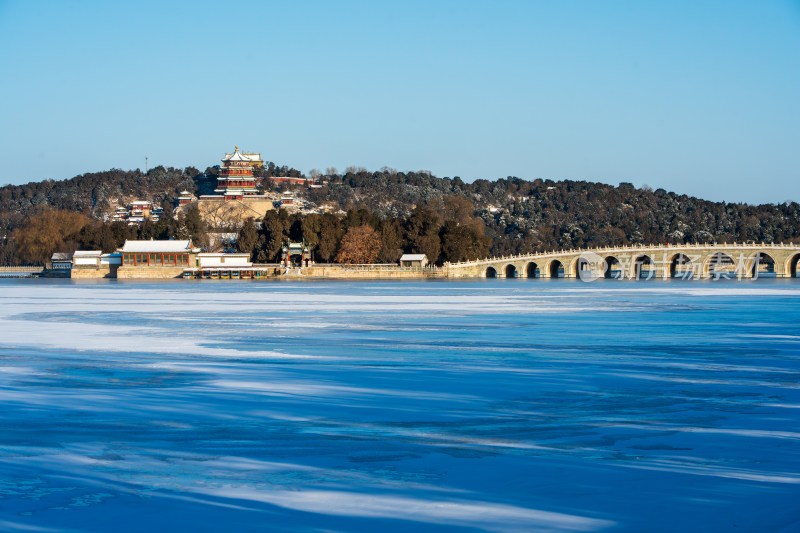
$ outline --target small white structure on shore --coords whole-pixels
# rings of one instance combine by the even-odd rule
[[[250,254],[246,253],[197,253],[198,268],[217,268],[224,267],[231,268],[252,267],[250,260]]]
[[[262,265],[254,266],[248,253],[198,253],[196,257],[196,266],[184,269],[182,277],[192,279],[252,279],[269,277],[274,267]]]
[[[400,267],[405,268],[424,268],[428,263],[428,257],[424,254],[403,254],[400,259]]]
[[[69,270],[73,267],[72,254],[69,253],[57,252],[51,255],[50,268],[56,270]]]
[[[122,253],[104,253],[99,250],[78,250],[73,253],[73,263],[70,273],[70,277],[75,278],[117,278],[117,271],[122,262]]]
[[[122,253],[110,253],[108,254],[102,254],[100,257],[100,266],[111,265],[115,265],[119,266],[122,262]]]
[[[73,266],[78,267],[99,267],[101,262],[102,251],[98,250],[76,250],[73,255]]]

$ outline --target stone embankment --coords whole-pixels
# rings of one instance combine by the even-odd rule
[[[184,267],[167,266],[141,267],[129,267],[121,266],[116,272],[116,279],[150,279],[154,280],[163,279],[170,279],[181,278],[184,271]]]
[[[117,265],[101,265],[103,266],[96,267],[78,266],[80,267],[73,266],[69,276],[73,279],[87,279],[110,278],[117,278]]]
[[[38,265],[29,265],[27,266],[0,266],[0,278],[18,278],[41,277],[45,277],[49,271],[45,267]],[[67,270],[66,274],[59,277],[69,277]],[[53,278],[57,276],[49,276]]]
[[[418,279],[441,278],[447,277],[444,270],[439,268],[406,268],[395,265],[355,265],[333,264],[315,264],[315,265],[303,268],[293,268],[285,269],[281,277],[292,278],[320,278],[343,279]]]

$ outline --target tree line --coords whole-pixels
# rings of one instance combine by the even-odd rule
[[[11,231],[6,242],[0,245],[0,264],[9,265],[42,265],[49,261],[53,253],[58,252],[72,253],[76,250],[101,250],[106,253],[112,253],[122,246],[126,240],[148,239],[191,239],[200,246],[208,244],[207,229],[196,208],[174,218],[170,216],[162,218],[157,222],[147,221],[141,225],[129,225],[124,222],[106,222],[94,219],[82,213],[64,210],[44,208],[29,216],[24,224]]]
[[[240,229],[235,244],[237,251],[250,253],[254,261],[260,263],[277,262],[284,242],[304,242],[310,247],[313,259],[318,262],[361,263],[396,263],[403,253],[425,253],[431,262],[458,261],[487,256],[492,242],[485,236],[483,220],[475,216],[475,206],[460,194],[442,197],[437,203],[417,206],[406,215],[380,217],[375,211],[365,207],[351,208],[342,217],[332,214],[290,214],[283,210],[268,211],[261,221],[251,220]]]
[[[630,244],[691,243],[736,241],[800,242],[800,205],[793,203],[755,205],[712,202],[660,189],[637,188],[627,182],[615,186],[587,181],[507,178],[492,181],[481,179],[467,184],[458,177],[437,177],[426,171],[401,172],[388,168],[373,172],[352,166],[342,172],[332,168],[310,173],[329,182],[327,187],[309,190],[285,183],[276,184],[264,179],[259,186],[262,191],[291,189],[317,205],[327,205],[347,213],[343,216],[310,214],[304,217],[276,211],[242,228],[239,247],[252,253],[256,261],[275,261],[283,240],[305,240],[313,248],[317,261],[356,260],[352,254],[338,255],[346,235],[355,228],[368,227],[347,238],[345,242],[369,240],[362,249],[374,249],[374,236],[381,241],[374,261],[395,262],[401,252],[423,252],[432,260],[442,261],[554,249]],[[208,231],[196,213],[187,212],[180,220],[173,218],[174,199],[183,188],[197,195],[210,193],[216,185],[219,167],[197,168],[155,167],[146,173],[113,169],[59,181],[50,180],[0,188],[0,264],[42,262],[48,251],[65,251],[74,245],[111,251],[126,238],[171,238],[190,236],[201,246],[206,246]],[[105,222],[115,205],[135,199],[148,199],[165,209],[162,221],[137,227]],[[257,176],[303,176],[298,170],[268,162]]]
[[[313,259],[318,262],[359,263],[396,263],[404,252],[425,253],[433,262],[456,261],[487,256],[491,242],[485,235],[483,221],[474,215],[475,208],[464,196],[449,196],[434,205],[419,206],[406,216],[381,218],[373,211],[365,207],[349,209],[345,215],[289,213],[281,209],[270,211],[260,220],[249,219],[239,228],[236,239],[230,244],[236,251],[249,253],[255,263],[279,262],[283,245],[288,242],[303,242],[310,247]],[[72,252],[77,249],[98,250],[110,253],[121,247],[127,239],[191,239],[196,247],[209,247],[211,229],[204,222],[196,206],[192,206],[176,217],[166,216],[156,222],[148,221],[138,226],[130,226],[123,222],[106,222],[95,220],[83,214],[64,210],[46,210],[31,216],[26,224],[14,230],[0,260],[5,264],[45,264],[54,252]]]

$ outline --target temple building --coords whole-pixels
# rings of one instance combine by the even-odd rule
[[[256,179],[253,174],[253,168],[256,166],[263,166],[263,162],[259,154],[247,154],[240,152],[237,145],[234,152],[230,154],[226,154],[222,161],[221,175],[218,178],[218,185],[215,193],[223,195],[226,200],[231,199],[241,199],[246,195],[257,195],[258,191],[256,187]]]
[[[211,226],[219,228],[236,228],[250,218],[257,219],[263,218],[267,211],[274,209],[274,199],[272,195],[258,193],[257,180],[254,176],[254,168],[263,167],[263,161],[259,153],[246,153],[239,150],[238,145],[232,153],[226,153],[222,163],[220,175],[217,179],[217,187],[212,195],[202,195],[196,199],[187,191],[183,191],[178,199],[178,213],[192,205],[197,205],[203,220]]]
[[[285,191],[281,194],[280,203],[282,207],[296,204],[295,203],[295,194],[291,191]]]
[[[118,207],[112,217],[112,221],[123,221],[128,223],[128,225],[134,225],[141,224],[146,220],[157,222],[163,214],[163,208],[152,205],[152,202],[145,200],[136,200],[127,205],[127,207]]]
[[[180,206],[189,204],[196,200],[196,199],[192,193],[184,189],[180,194],[178,198],[178,205]]]

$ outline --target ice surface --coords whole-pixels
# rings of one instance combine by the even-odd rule
[[[530,280],[490,280],[470,282],[232,282],[96,283],[55,280],[0,280],[0,530],[25,532],[176,531],[396,532],[403,531],[481,532],[800,531],[800,288],[795,281],[771,279],[754,282],[581,282]]]

